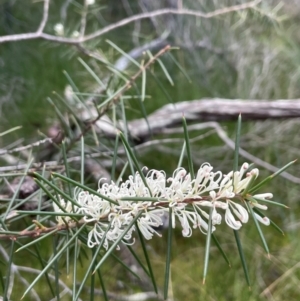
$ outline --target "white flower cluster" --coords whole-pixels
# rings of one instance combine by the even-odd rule
[[[240,229],[243,223],[247,223],[249,218],[248,209],[245,202],[250,206],[265,210],[267,206],[257,203],[254,199],[267,200],[274,196],[270,193],[248,196],[242,194],[251,186],[258,175],[258,169],[249,170],[249,163],[244,163],[239,171],[234,172],[224,175],[219,171],[213,173],[213,167],[205,162],[198,171],[195,179],[191,179],[190,174],[183,168],[176,169],[172,177],[166,178],[164,171],[150,170],[145,177],[146,186],[139,172],[118,186],[113,182],[104,184],[98,189],[98,193],[115,202],[110,202],[100,197],[81,190],[76,195],[78,206],[75,211],[68,203],[62,203],[67,212],[73,212],[84,214],[83,220],[93,226],[88,235],[88,246],[92,248],[104,240],[103,246],[107,249],[110,243],[116,241],[136,216],[141,212],[136,224],[146,240],[151,239],[154,234],[160,235],[155,229],[163,224],[163,216],[171,207],[173,228],[177,218],[180,222],[183,236],[191,236],[193,228],[199,228],[205,235],[208,230],[208,224],[211,213],[212,231],[216,230],[215,226],[221,224],[222,216],[220,210],[225,211],[225,221],[229,227],[236,230]],[[130,243],[136,226],[132,226],[123,238],[123,242]],[[257,220],[266,225],[271,224],[269,219],[254,213]],[[57,216],[59,224],[63,222],[62,218]],[[54,210],[60,213],[60,209],[56,206]]]

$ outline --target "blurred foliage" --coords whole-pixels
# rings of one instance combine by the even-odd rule
[[[275,1],[264,1],[257,8],[223,15],[210,19],[203,19],[190,16],[165,16],[133,23],[110,32],[98,39],[85,43],[86,48],[101,54],[112,63],[122,56],[107,43],[107,38],[127,52],[167,33],[167,41],[179,48],[162,59],[174,82],[174,86],[170,85],[158,65],[152,67],[154,77],[148,74],[146,92],[151,98],[145,100],[145,109],[148,114],[166,103],[210,97],[252,99],[273,99],[298,98],[300,92],[299,3],[295,0]],[[207,283],[202,285],[202,277],[205,237],[196,231],[191,239],[182,238],[179,231],[174,234],[172,261],[172,293],[175,300],[298,300],[300,250],[299,239],[299,186],[277,177],[265,190],[274,193],[274,200],[284,203],[292,209],[286,210],[270,207],[268,215],[285,230],[285,236],[280,235],[270,227],[263,229],[271,251],[271,260],[266,257],[254,225],[250,222],[240,231],[253,285],[248,291],[231,231],[226,228],[218,238],[233,264],[230,270],[213,244]],[[97,84],[77,60],[78,56],[91,66],[100,78],[106,78],[111,74],[99,61],[86,55],[73,45],[63,45],[42,40],[2,43],[0,53],[0,132],[21,124],[22,130],[0,138],[2,146],[24,137],[24,145],[37,140],[37,130],[44,132],[56,121],[56,114],[46,98],[54,98],[53,90],[62,96],[69,82],[63,73],[65,69],[82,93],[97,90]],[[259,158],[280,167],[298,157],[300,145],[299,130],[299,119],[291,120],[253,122],[243,123],[241,146]],[[42,6],[40,2],[27,0],[1,0],[0,5],[0,35],[32,31],[36,29],[40,21]],[[133,14],[165,6],[168,1],[106,1],[97,1],[88,16],[87,33]],[[232,168],[233,152],[223,145],[215,134],[198,143],[194,144],[192,150],[197,165],[207,161],[224,172]],[[80,27],[80,2],[71,1],[67,11],[67,19],[63,17],[62,8],[68,1],[52,1],[46,32],[53,33],[55,23],[62,22],[67,30],[67,36]],[[142,165],[171,172],[177,165],[182,145],[175,144],[164,147],[164,151],[151,149],[143,156],[139,158]],[[102,271],[109,291],[122,293],[136,291],[137,287],[128,283],[126,274],[120,266],[112,262],[106,264]],[[154,264],[158,285],[162,288],[167,233],[163,232],[163,238],[156,238],[148,243]],[[246,1],[197,1],[187,0],[182,3],[187,8],[206,11],[237,4]],[[136,99],[130,99],[126,104],[128,119],[141,118],[140,107]],[[50,292],[45,290],[45,285],[41,282],[36,287],[43,300],[49,300]],[[61,267],[61,279],[71,284],[73,275],[66,275],[66,267]],[[232,138],[235,125],[230,123],[222,123]],[[52,253],[44,240],[40,251],[46,256]],[[20,290],[16,288],[11,299],[19,299],[24,287],[20,284]],[[16,264],[24,262],[24,252],[13,256]],[[181,65],[191,80],[187,79],[175,64],[174,60]],[[288,171],[299,177],[299,168],[297,164]],[[35,268],[40,268],[38,261],[30,260]],[[130,66],[126,72],[131,76],[134,69]],[[137,95],[139,91],[132,89],[128,94]],[[135,83],[138,90],[141,85],[141,78]],[[267,287],[271,288],[270,292],[260,295]],[[0,261],[0,269],[4,271],[5,263]],[[48,245],[52,246],[51,238]]]

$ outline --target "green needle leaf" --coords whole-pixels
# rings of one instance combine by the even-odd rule
[[[265,199],[251,196],[247,196],[247,199],[252,202],[256,203],[257,202],[264,202],[269,204],[274,205],[288,209],[289,209],[289,207],[281,203],[276,202],[266,199]]]
[[[241,243],[238,232],[237,230],[233,230],[234,234],[238,249],[239,253],[243,268],[247,284],[248,284],[249,288],[251,287],[249,275],[247,265]]]
[[[60,189],[55,185],[51,182],[39,174],[40,173],[35,172],[34,173],[30,173],[30,175],[34,177],[35,179],[38,178],[39,180],[44,182],[60,195],[62,195],[60,196],[66,200],[70,201],[74,206],[80,207],[80,205],[70,196]],[[61,209],[61,206],[60,207]]]
[[[144,238],[136,224],[137,230],[141,244],[146,261],[149,271],[150,277],[152,281],[153,286],[156,293],[157,295],[158,293],[157,287],[156,283],[152,267],[150,259],[148,255],[148,254],[145,242],[144,243]]]
[[[108,295],[107,294],[106,289],[102,275],[100,269],[97,270],[98,277],[100,281],[100,283],[102,290],[103,296],[105,301],[109,301]]]
[[[270,219],[269,218],[271,226],[275,228],[280,234],[284,235],[284,231],[275,223]],[[253,211],[259,215],[263,218],[265,217],[265,214],[258,209],[257,208],[253,208]]]
[[[183,117],[182,120],[183,121],[184,135],[186,148],[188,160],[188,164],[191,177],[191,180],[194,180],[195,178],[194,170],[193,166],[193,162],[192,158],[190,145],[188,132],[187,125],[185,117]]]
[[[146,70],[143,70],[142,73],[142,81],[141,96],[141,101],[143,102],[145,100],[146,86]]]
[[[223,250],[216,236],[212,233],[211,235],[218,249],[229,266],[230,268],[231,266],[231,264],[227,256]]]
[[[57,177],[76,186],[82,188],[82,189],[91,193],[105,200],[114,204],[118,205],[119,204],[115,201],[101,194],[100,194],[96,191],[92,189],[87,186],[81,184],[69,178],[57,173],[53,172],[51,175],[55,177]],[[79,206],[78,203],[77,206]]]
[[[250,189],[249,188],[249,193],[253,194],[256,191],[264,185],[272,180],[277,176],[279,175],[289,167],[297,161],[298,160],[294,160],[287,164],[283,167],[281,168],[276,172],[263,180],[255,186]]]
[[[13,265],[14,244],[14,240],[12,240],[11,243],[10,251],[9,256],[7,267],[6,278],[4,294],[4,298],[6,298],[8,293],[8,291],[10,287],[10,280],[12,280],[10,276],[12,270],[11,267],[12,263]],[[3,299],[6,300],[8,299]]]
[[[133,256],[137,261],[139,265],[148,276],[150,279],[150,275],[149,272],[144,265],[138,256],[130,245],[127,245],[128,250],[130,251]]]
[[[240,139],[241,131],[241,123],[242,121],[241,114],[239,114],[236,129],[236,133],[235,146],[234,157],[234,161],[233,170],[234,172],[238,170],[238,165],[239,165],[238,161],[239,157]]]
[[[102,81],[90,67],[80,58],[78,58],[79,61],[84,67],[91,75],[103,90],[106,90],[106,88],[103,82]]]
[[[168,232],[167,249],[165,271],[164,290],[164,299],[165,301],[168,297],[168,293],[170,278],[170,264],[171,260],[172,242],[173,231],[172,222],[172,208],[169,208],[169,221]]]
[[[111,254],[112,258],[113,258],[121,265],[130,273],[138,279],[140,280],[140,278],[138,274],[137,274],[126,264],[118,257],[114,254],[113,253]]]
[[[142,66],[135,60],[129,55],[119,47],[115,44],[109,40],[106,40],[107,43],[114,48],[125,57],[135,65],[139,68],[142,68]]]
[[[206,277],[208,269],[209,258],[210,252],[211,237],[212,231],[212,216],[213,208],[210,208],[209,218],[208,223],[208,229],[206,239],[205,253],[204,262],[203,280],[203,284],[205,284]]]
[[[110,223],[107,228],[99,244],[93,254],[92,260],[91,260],[88,268],[87,269],[83,279],[79,287],[76,295],[74,299],[74,300],[78,300],[80,294],[85,284],[87,279],[93,269],[94,271],[98,268],[96,267],[95,267],[97,259],[97,258],[105,240],[107,233],[111,228],[111,223]],[[92,274],[94,274],[93,272]]]
[[[258,221],[255,215],[252,207],[249,203],[250,202],[246,202],[248,208],[251,213],[252,216],[256,227],[262,242],[265,250],[268,255],[269,259],[270,258],[269,249],[266,241],[260,226]]]
[[[169,81],[172,86],[174,86],[174,83],[168,71],[167,72],[167,68],[164,65],[160,59],[155,60],[158,62],[168,81]],[[149,51],[147,51],[147,53],[152,60],[153,56],[151,52]]]
[[[58,229],[55,229],[50,232],[32,241],[25,245],[24,245],[16,250],[15,252],[18,252],[29,247],[30,246],[35,244],[41,241],[49,236],[52,236],[56,231],[57,233]]]
[[[117,160],[118,154],[119,141],[119,137],[120,136],[116,135],[114,146],[114,153],[113,157],[111,173],[111,177],[112,181],[113,181],[117,180],[115,178]]]
[[[145,177],[140,167],[137,159],[132,151],[132,150],[127,140],[126,140],[124,135],[120,131],[119,135],[121,139],[128,154],[134,163],[135,167],[139,173],[144,184],[148,189],[151,196],[152,196],[152,193],[149,187]]]
[[[64,164],[66,172],[67,177],[69,178],[70,176],[69,166],[67,156],[65,141],[63,141],[62,144],[62,149]],[[68,184],[68,189],[69,195],[72,195],[72,191],[71,188],[70,183],[66,183]]]
[[[79,229],[65,245],[64,245],[62,249],[58,251],[54,257],[52,257],[52,258],[45,267],[40,273],[32,282],[26,290],[21,298],[21,301],[33,287],[46,272],[53,264],[57,258],[58,258],[61,256],[68,246],[72,244],[75,239],[85,227],[85,224],[79,228]]]
[[[8,205],[3,217],[1,219],[4,221],[11,210],[15,200],[18,195],[24,180],[27,173],[30,167],[33,162],[33,159],[31,159],[27,166],[25,171],[24,174],[20,180],[18,184],[18,186],[15,190],[10,202],[9,205]]]

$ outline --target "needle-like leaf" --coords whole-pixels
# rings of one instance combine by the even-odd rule
[[[56,255],[52,257],[52,258],[45,267],[40,273],[31,283],[24,293],[21,299],[22,300],[33,287],[39,280],[47,271],[53,264],[55,260],[61,256],[68,246],[72,244],[75,239],[80,233],[83,229],[84,229],[85,225],[82,225],[79,229],[62,248],[58,251]]]
[[[210,251],[211,238],[212,230],[212,214],[213,210],[214,209],[210,208],[208,224],[208,228],[207,232],[205,250],[204,264],[203,275],[203,284],[205,284],[206,277],[208,270],[209,259]]]
[[[165,271],[164,290],[164,299],[165,301],[168,297],[169,285],[170,279],[171,261],[172,242],[173,231],[172,222],[172,208],[169,208],[169,223],[168,230],[167,249],[166,260]]]
[[[193,181],[195,177],[193,163],[191,151],[189,137],[186,120],[184,116],[182,119],[184,131],[185,144],[187,153],[188,160],[188,164],[191,177],[191,178]]]
[[[245,257],[242,246],[239,236],[239,234],[237,230],[233,230],[237,246],[241,261],[244,272],[244,274],[246,279],[247,285],[248,283],[249,289],[251,287],[249,275],[248,269]]]

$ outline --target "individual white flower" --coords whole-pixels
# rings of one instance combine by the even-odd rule
[[[254,198],[266,200],[273,198],[273,194],[271,193],[264,193],[262,194],[257,194],[252,197]]]
[[[234,190],[236,193],[241,192],[248,183],[250,179],[249,178],[250,174],[248,174],[247,173],[246,178],[243,179],[243,177],[246,171],[249,167],[249,164],[245,162],[246,163],[243,163],[239,171],[234,172],[233,176],[234,178],[233,180]]]
[[[153,197],[162,197],[164,194],[166,187],[166,176],[164,171],[160,171],[152,169],[147,173],[146,180],[151,192]]]
[[[120,214],[114,216],[112,221],[111,224],[111,229],[107,232],[106,237],[109,241],[113,242],[117,240],[124,232],[127,225],[131,222],[133,217],[129,214],[128,213],[124,215]],[[129,242],[132,238],[132,234],[135,229],[135,226],[132,226],[126,233],[122,238],[122,242],[126,244],[132,244]],[[117,246],[117,250],[121,249],[119,248],[121,247]]]
[[[74,93],[73,89],[71,85],[67,85],[64,90],[64,94],[65,98],[68,102],[71,105],[75,105],[74,97]]]
[[[192,181],[193,188],[191,191],[191,195],[195,197],[199,196],[204,193],[207,192],[217,189],[219,187],[219,183],[222,177],[222,173],[220,172],[215,172],[217,173],[212,172],[213,167],[208,163],[203,163],[205,164],[202,164],[199,170],[198,170],[196,178]]]
[[[225,220],[228,226],[235,230],[239,230],[242,226],[241,222],[236,220],[228,206],[225,212]]]
[[[229,203],[230,208],[234,213],[237,218],[243,223],[247,223],[249,219],[249,216],[247,210],[241,205],[232,201],[228,200],[228,205]]]
[[[85,0],[85,4],[88,6],[95,4],[95,0]]]
[[[221,224],[222,218],[220,214],[216,211],[215,206],[212,211],[212,225]]]
[[[257,168],[254,169],[247,173],[245,178],[243,178],[245,173],[249,167],[249,163],[244,163],[241,167],[240,171],[233,172],[233,171],[224,176],[223,180],[221,181],[218,194],[220,195],[224,195],[224,193],[231,193],[229,192],[236,194],[242,193],[248,186],[250,182],[258,176],[259,172]],[[230,196],[231,199],[234,196]]]
[[[93,225],[94,226],[88,235],[88,240],[87,245],[91,248],[95,246],[100,244],[101,240],[104,238],[103,247],[108,250],[109,242],[114,243],[124,232],[127,225],[131,222],[132,218],[130,218],[128,214],[123,215],[121,214],[112,214],[109,217],[110,224],[106,224],[99,221]],[[135,229],[135,226],[132,226],[123,237],[122,242],[128,244],[128,241],[132,239],[132,233]],[[118,250],[121,248],[117,245],[116,249]],[[106,228],[109,227],[109,229]]]
[[[256,201],[266,201],[274,197],[272,193],[264,193],[262,194],[257,194],[251,197],[251,205],[258,208],[263,210],[267,210],[268,207],[265,205],[260,204]]]
[[[234,187],[234,192],[238,194],[239,193],[243,192],[248,186],[250,182],[257,178],[259,174],[259,171],[256,167],[246,174],[246,178],[243,179],[243,180],[239,178],[239,180],[235,186]]]
[[[269,208],[265,205],[263,205],[256,202],[251,202],[252,207],[255,207],[263,210],[267,210]]]
[[[199,228],[202,233],[207,234],[208,228],[208,223],[202,218],[204,217],[208,222],[209,218],[209,214],[208,214],[198,206],[194,204],[193,203],[193,207],[194,211],[191,211],[184,208],[187,206],[177,206],[172,209],[173,211],[173,228],[175,228],[175,218],[176,216],[179,220],[181,224],[182,228],[182,233],[184,237],[188,237],[192,235],[192,231],[191,224],[194,229]],[[219,224],[221,220],[221,216],[215,211],[213,211],[212,218],[212,232],[216,230],[215,229],[214,224]]]
[[[189,173],[188,175],[185,169],[180,167],[181,168],[178,168],[174,171],[173,176],[167,179],[167,183],[170,183],[170,187],[166,187],[163,197],[165,198],[170,202],[170,206],[176,205],[177,203],[182,202],[185,198],[187,194],[187,193],[191,188],[191,178]]]
[[[53,203],[53,207],[55,212],[58,213],[72,213],[77,211],[78,207],[73,205],[72,203],[68,201],[66,202],[60,197],[59,196],[59,201],[62,208],[64,208],[64,212],[54,201]],[[59,225],[61,225],[65,224],[66,221],[67,223],[72,220],[72,218],[68,216],[61,216],[57,215],[56,218],[57,221]]]
[[[154,211],[146,212],[144,216],[138,219],[137,223],[140,230],[144,237],[148,240],[152,238],[154,233],[155,235],[162,236],[153,228],[163,225],[162,215],[163,216],[165,211],[161,210],[152,210]]]
[[[120,197],[124,196],[137,197],[151,197],[151,194],[148,187],[145,184],[139,173],[138,172],[134,175],[136,176],[130,175],[129,178],[125,182],[121,184],[120,191]]]
[[[174,208],[175,213],[181,224],[182,228],[182,235],[185,237],[189,237],[192,235],[192,231],[191,227],[189,223],[189,217],[191,218],[189,215],[190,212],[183,210],[178,210],[178,208]],[[195,217],[193,213],[191,213],[192,217]]]
[[[106,231],[106,227],[109,226],[104,224],[98,223],[96,223],[90,232],[89,231],[87,242],[88,247],[92,248],[97,245],[99,245]],[[107,251],[108,246],[108,242],[107,237],[104,238],[103,246]]]
[[[64,34],[64,27],[62,23],[58,23],[56,24],[55,24],[54,28],[55,34],[59,36],[63,36]]]
[[[78,213],[82,213],[85,214],[84,219],[85,222],[99,221],[102,217],[103,218],[107,217],[111,210],[111,206],[109,202],[100,198],[97,196],[90,193],[86,191],[82,191],[78,193],[77,198],[77,202],[82,206],[78,209]]]
[[[270,224],[270,221],[268,217],[264,216],[265,217],[262,217],[256,213],[254,213],[255,216],[258,221],[263,224],[267,226],[271,225]]]
[[[80,35],[81,34],[77,31],[73,31],[72,35],[70,36],[73,38],[78,38]]]

